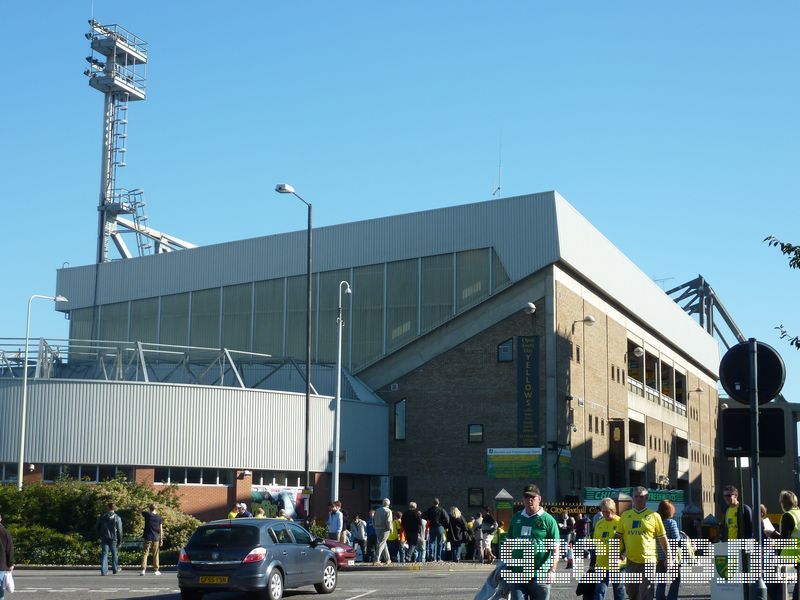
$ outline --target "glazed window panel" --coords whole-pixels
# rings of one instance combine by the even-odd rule
[[[415,337],[418,331],[418,292],[419,286],[418,259],[387,263],[387,346],[390,351],[402,345]]]
[[[468,506],[473,507],[484,507],[484,488],[472,487],[468,489]]]
[[[113,341],[128,341],[128,302],[121,302],[101,306],[100,315],[100,328],[99,339]]]
[[[488,297],[490,292],[489,279],[489,266],[490,254],[487,248],[460,252],[456,256],[457,271],[456,282],[456,292],[457,312],[460,312],[478,303]]]
[[[70,339],[77,340],[89,340],[94,339],[95,311],[95,307],[88,307],[70,311]]]
[[[332,363],[336,361],[337,345],[337,338],[336,323],[338,310],[339,286],[342,281],[349,281],[349,269],[319,273],[319,305],[316,340],[316,361]],[[343,318],[345,326],[342,332],[342,342],[343,364],[347,364],[346,358],[348,345],[347,340],[349,332],[349,308],[352,296],[342,291]]]
[[[351,329],[352,341],[352,368],[356,369],[380,357],[383,352],[384,306],[384,264],[378,264],[353,269],[353,296],[352,325]]]
[[[252,285],[248,283],[239,285],[223,287],[222,342],[223,347],[233,350],[250,351],[250,345],[252,302]]]
[[[453,314],[453,254],[448,254],[425,257],[422,260],[422,287],[421,328],[423,332],[428,331],[450,318]]]
[[[255,301],[254,314],[253,351],[259,353],[270,354],[274,356],[283,356],[284,299],[285,279],[276,279],[256,282],[254,292]]]
[[[492,260],[492,285],[491,292],[494,293],[506,287],[511,283],[508,274],[499,257],[493,248],[491,252]]]
[[[188,345],[189,301],[189,293],[181,293],[172,295],[163,296],[161,300],[160,327],[160,334],[159,343],[163,344],[180,345],[184,346]]]
[[[220,287],[192,292],[191,301],[191,322],[190,345],[195,347],[220,348],[219,328],[220,322]]]
[[[147,343],[156,343],[158,340],[158,310],[159,298],[148,298],[146,299],[131,301],[130,312],[130,329],[129,340]]]

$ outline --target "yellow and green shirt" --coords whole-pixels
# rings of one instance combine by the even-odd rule
[[[622,537],[627,558],[633,562],[640,563],[654,563],[658,560],[656,546],[658,538],[665,537],[665,529],[660,514],[646,508],[639,511],[631,508],[622,514],[619,532]]]
[[[738,524],[738,505],[732,505],[727,508],[725,515],[725,522],[727,529],[727,539],[729,540],[738,539],[739,535]]]
[[[598,521],[595,527],[592,538],[597,549],[595,566],[599,568],[608,569],[609,563],[609,541],[612,540],[620,530],[621,519],[618,515],[614,515],[611,520],[603,518]],[[620,567],[624,566],[624,560],[619,563]]]

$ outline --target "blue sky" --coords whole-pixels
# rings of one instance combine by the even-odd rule
[[[782,0],[759,6],[743,2],[481,2],[465,0],[430,2],[139,2],[28,0],[0,6],[1,59],[5,78],[0,101],[0,236],[4,249],[0,337],[23,337],[27,297],[34,293],[53,294],[57,267],[92,263],[95,255],[102,98],[84,79],[87,18],[122,25],[149,42],[148,100],[129,109],[128,167],[120,171],[119,184],[146,190],[150,225],[201,245],[305,228],[305,210],[295,199],[272,192],[275,182],[288,181],[313,204],[316,226],[489,199],[498,182],[498,155],[502,145],[502,196],[556,189],[646,273],[670,287],[704,274],[746,334],[776,346],[787,363],[786,397],[800,400],[800,355],[778,340],[774,327],[781,323],[800,334],[797,300],[800,275],[761,240],[770,234],[800,243],[797,202],[800,180],[799,4]],[[67,322],[41,300],[33,310],[32,336],[67,337]]]

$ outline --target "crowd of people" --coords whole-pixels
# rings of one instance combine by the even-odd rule
[[[505,535],[504,523],[496,519],[489,508],[485,507],[475,515],[464,517],[458,507],[443,508],[438,498],[434,498],[431,506],[423,511],[414,500],[408,503],[405,510],[393,510],[389,498],[383,500],[381,506],[368,512],[364,519],[359,513],[350,517],[344,514],[341,503],[337,501],[329,504],[329,514],[326,525],[328,538],[350,545],[357,549],[363,562],[378,564],[456,561],[467,559],[490,563],[496,560],[499,544]]]

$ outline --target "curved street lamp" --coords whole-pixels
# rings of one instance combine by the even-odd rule
[[[29,298],[27,310],[25,340],[25,349],[23,371],[23,380],[22,393],[21,412],[18,465],[18,482],[17,484],[18,490],[22,490],[23,482],[23,470],[25,443],[28,375],[29,337],[31,308],[32,301],[36,298],[51,300],[59,303],[68,301],[68,299],[61,295],[53,296],[34,294]]]
[[[286,183],[280,183],[275,186],[275,191],[282,194],[292,194],[307,206],[308,219],[307,230],[307,304],[306,327],[306,379],[305,402],[305,458],[304,462],[305,480],[305,486],[307,490],[311,489],[309,462],[310,401],[311,387],[311,355],[312,343],[311,330],[312,308],[312,204],[303,199],[300,195],[296,193],[294,187]],[[307,505],[306,507],[306,519],[309,515]]]

